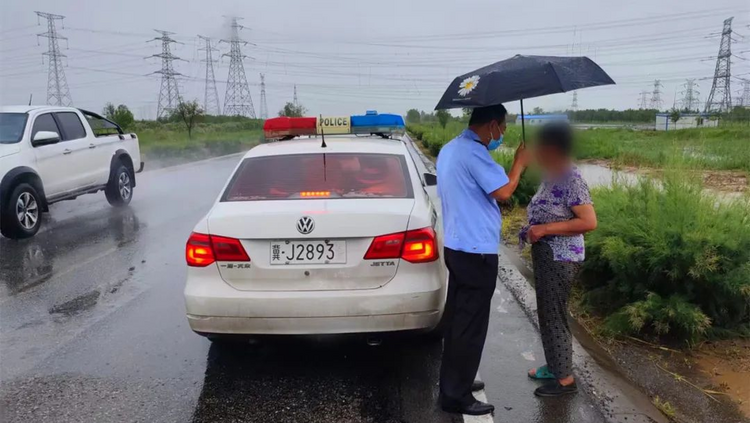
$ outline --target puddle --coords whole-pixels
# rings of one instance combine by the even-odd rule
[[[616,171],[601,165],[586,163],[580,163],[576,165],[580,171],[583,178],[590,187],[605,186],[611,186],[612,181],[616,178],[621,181],[631,184],[638,181],[639,176],[633,173],[622,171]]]
[[[100,296],[100,291],[93,291],[89,293],[75,298],[69,301],[55,305],[49,309],[49,314],[62,314],[70,316],[92,308],[97,302]]]
[[[750,340],[731,340],[726,341],[720,341],[703,346],[695,356],[695,362],[700,372],[706,375],[715,386],[715,390],[724,392],[734,400],[745,415],[750,417]]]

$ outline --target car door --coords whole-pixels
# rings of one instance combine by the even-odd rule
[[[76,183],[75,177],[71,175],[75,169],[68,165],[69,158],[68,147],[62,140],[62,133],[52,113],[44,113],[36,116],[32,124],[31,141],[39,131],[47,131],[54,132],[60,135],[61,139],[58,143],[38,146],[34,147],[35,154],[38,172],[42,180],[46,197],[52,198],[73,189]]]
[[[62,153],[68,155],[66,163],[76,175],[70,175],[76,180],[74,190],[78,189],[90,187],[97,184],[97,173],[99,170],[96,144],[94,144],[94,136],[88,134],[78,113],[74,112],[55,112],[55,119],[62,132],[62,139],[67,147]]]

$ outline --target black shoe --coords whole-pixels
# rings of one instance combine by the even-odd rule
[[[577,387],[575,382],[570,385],[564,386],[559,383],[559,381],[555,380],[544,385],[538,388],[534,392],[534,394],[541,397],[556,397],[564,395],[571,394],[577,392]]]
[[[475,380],[472,385],[471,390],[473,392],[475,392],[483,390],[485,388],[485,384],[483,381],[479,380]]]
[[[456,404],[443,402],[441,405],[442,410],[449,413],[472,415],[476,416],[489,414],[494,412],[495,407],[491,404],[485,403],[479,401],[475,401],[474,403],[467,405]]]

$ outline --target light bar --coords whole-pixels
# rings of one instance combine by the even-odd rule
[[[393,114],[379,114],[373,110],[368,110],[365,115],[355,115],[348,117],[321,116],[320,118],[312,117],[279,117],[267,119],[264,124],[264,134],[267,139],[282,139],[305,135],[320,135],[321,132],[327,135],[342,134],[377,134],[382,135],[401,134],[405,133],[405,124],[402,116]]]

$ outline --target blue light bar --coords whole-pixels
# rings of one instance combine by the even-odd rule
[[[388,134],[399,133],[403,134],[405,130],[405,124],[402,116],[393,114],[378,114],[376,111],[368,110],[365,115],[355,115],[351,116],[351,131],[355,134]]]

